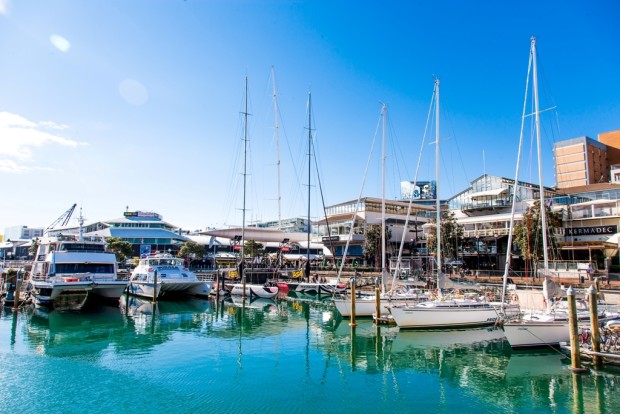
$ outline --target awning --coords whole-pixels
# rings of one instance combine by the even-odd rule
[[[474,193],[470,195],[471,200],[493,196],[498,196],[506,192],[507,192],[507,188],[497,188],[499,189],[488,190]]]

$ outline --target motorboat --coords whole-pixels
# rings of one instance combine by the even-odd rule
[[[279,290],[279,286],[271,286],[265,285],[236,283],[231,286],[230,291],[231,296],[245,296],[251,298],[258,298],[269,299],[273,298],[278,295]]]
[[[116,257],[114,253],[106,251],[106,242],[102,236],[86,236],[71,234],[65,235],[60,234],[53,236],[45,236],[37,239],[35,256],[28,284],[28,288],[32,295],[36,305],[62,310],[80,310],[90,294],[108,300],[118,300],[127,286],[127,281],[118,278]]]
[[[212,287],[210,282],[199,280],[195,273],[186,268],[182,258],[175,257],[170,254],[157,253],[152,255],[142,257],[130,277],[128,289],[130,293],[139,296],[150,298],[157,298],[167,294],[174,293],[198,296],[208,296]]]

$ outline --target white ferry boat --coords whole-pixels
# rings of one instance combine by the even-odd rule
[[[127,281],[119,279],[117,275],[117,263],[115,254],[105,250],[106,243],[103,237],[99,236],[64,235],[60,234],[56,236],[45,236],[38,239],[36,243],[36,252],[29,280],[29,289],[34,299],[36,305],[62,310],[80,310],[90,293],[106,300],[118,300],[127,286]]]
[[[175,257],[169,254],[155,254],[150,256],[146,256],[140,259],[138,265],[133,271],[130,278],[128,289],[131,294],[148,298],[156,298],[172,292],[198,296],[208,296],[212,288],[211,283],[199,280],[194,272],[189,271],[184,265],[183,259]]]

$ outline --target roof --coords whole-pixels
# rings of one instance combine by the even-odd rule
[[[109,228],[110,236],[114,237],[127,238],[164,238],[177,239],[186,241],[189,240],[186,236],[179,235],[179,234],[161,229],[151,229],[147,228],[139,229],[110,228]]]
[[[292,242],[302,241],[307,238],[307,234],[298,232],[285,232],[281,230],[268,228],[258,228],[252,227],[243,229],[243,235],[245,240],[253,240],[259,242],[270,242],[268,241],[280,242],[287,238]],[[237,236],[242,236],[242,228],[238,227],[236,228],[206,230],[200,234],[231,239]]]

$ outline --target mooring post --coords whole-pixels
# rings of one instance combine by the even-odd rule
[[[376,321],[377,326],[381,317],[381,312],[380,293],[380,283],[378,278],[376,278],[375,281],[375,303]]]
[[[591,343],[592,351],[594,352],[593,357],[593,364],[596,370],[602,367],[602,359],[600,355],[597,354],[600,352],[600,333],[598,321],[598,311],[597,309],[598,293],[597,289],[591,285],[587,290],[589,301],[589,311],[590,315],[591,331]]]
[[[246,280],[245,269],[243,269],[242,272],[242,298],[245,302],[246,296]]]
[[[153,293],[152,302],[155,303],[157,302],[157,285],[158,273],[157,269],[155,269],[153,275]]]
[[[351,291],[351,311],[350,322],[350,326],[353,327],[357,326],[356,319],[356,306],[355,308],[356,294],[355,288],[356,286],[356,282],[355,278],[350,279]]]
[[[566,290],[568,302],[569,324],[570,336],[571,358],[571,365],[570,370],[576,373],[584,372],[588,370],[581,366],[579,337],[578,333],[577,318],[575,294],[574,288],[570,287]]]
[[[13,300],[14,298],[14,304],[12,310],[13,311],[15,312],[19,310],[20,291],[21,285],[20,283],[21,269],[19,269],[16,274],[16,280],[14,294]]]
[[[220,297],[220,273],[219,268],[216,272],[216,300],[219,301]]]

